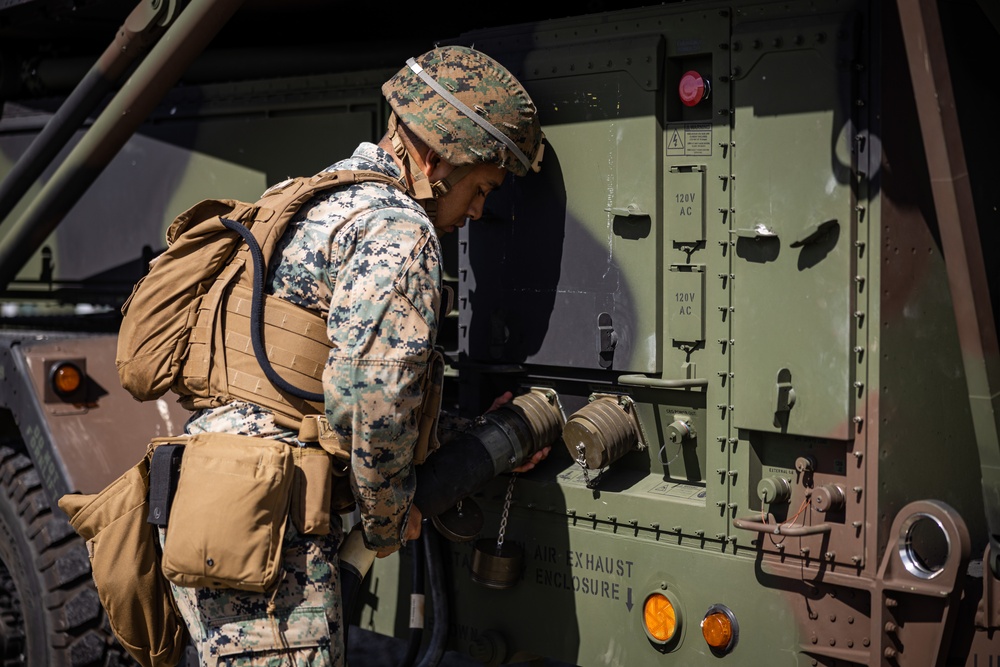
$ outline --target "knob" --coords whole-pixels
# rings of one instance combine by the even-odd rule
[[[766,504],[783,504],[789,501],[791,494],[791,489],[789,483],[786,479],[779,477],[768,477],[763,479],[758,483],[757,490],[757,494],[761,501]]]
[[[814,491],[812,497],[812,503],[814,508],[820,512],[834,511],[843,509],[845,502],[845,497],[842,488],[834,484],[822,485]]]
[[[675,444],[679,444],[685,440],[694,437],[694,430],[689,420],[683,419],[677,419],[667,427],[667,436],[670,441]]]

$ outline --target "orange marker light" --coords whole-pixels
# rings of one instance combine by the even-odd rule
[[[732,640],[733,634],[732,626],[730,618],[725,614],[720,612],[716,612],[707,616],[702,622],[702,632],[705,639],[709,646],[716,649],[725,650],[729,645]]]
[[[671,640],[677,629],[676,612],[671,602],[662,594],[654,593],[647,598],[644,604],[644,624],[649,635],[658,641],[665,642]]]
[[[72,364],[66,363],[57,366],[53,371],[51,377],[52,385],[57,394],[64,396],[71,394],[79,389],[82,383],[82,374],[79,368]]]

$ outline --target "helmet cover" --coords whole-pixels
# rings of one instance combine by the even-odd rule
[[[542,134],[536,108],[522,84],[503,66],[485,54],[464,46],[438,47],[410,61],[399,72],[383,85],[382,92],[403,124],[448,163],[456,166],[493,163],[519,176],[525,175],[529,169],[538,170]]]

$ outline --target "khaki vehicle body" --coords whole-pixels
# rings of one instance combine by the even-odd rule
[[[446,647],[489,665],[540,659],[580,665],[991,665],[1000,658],[997,562],[1000,514],[995,297],[1000,272],[991,256],[997,242],[995,87],[989,83],[1000,14],[989,0],[959,2],[834,0],[739,1],[669,3],[521,22],[461,23],[434,37],[475,46],[502,61],[525,84],[539,108],[547,143],[542,172],[511,181],[489,198],[483,218],[445,240],[447,278],[458,296],[440,337],[450,362],[447,406],[466,417],[478,416],[501,392],[543,391],[566,422],[549,458],[533,472],[492,481],[438,527],[483,541],[443,540],[429,523],[428,652]],[[190,18],[194,53],[171,51],[170,36],[188,10],[212,14],[212,3],[189,5],[140,64],[114,64],[131,75],[118,98],[93,106],[58,146],[59,163],[38,158],[40,173],[10,195],[0,188],[0,272],[5,288],[0,334],[0,523],[13,538],[0,545],[1,576],[14,592],[3,641],[17,664],[98,664],[114,651],[89,581],[87,553],[53,505],[60,494],[98,491],[136,461],[150,437],[180,432],[187,415],[169,397],[141,404],[120,390],[113,364],[118,311],[174,216],[201,198],[253,198],[275,181],[321,169],[363,140],[378,140],[387,115],[378,87],[405,59],[428,45],[362,50],[213,50],[215,31]],[[410,636],[413,546],[373,566],[353,622],[369,636]],[[59,98],[8,86],[0,126],[0,174],[18,174]],[[84,370],[85,386],[65,397],[51,389],[52,372],[65,361]],[[83,74],[64,62],[54,71],[73,83]]]

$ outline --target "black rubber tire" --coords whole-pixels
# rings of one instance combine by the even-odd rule
[[[33,464],[20,442],[0,443],[0,667],[86,667],[102,665],[132,665],[136,664],[114,639],[93,583],[86,545],[71,527],[62,511],[50,504]]]

